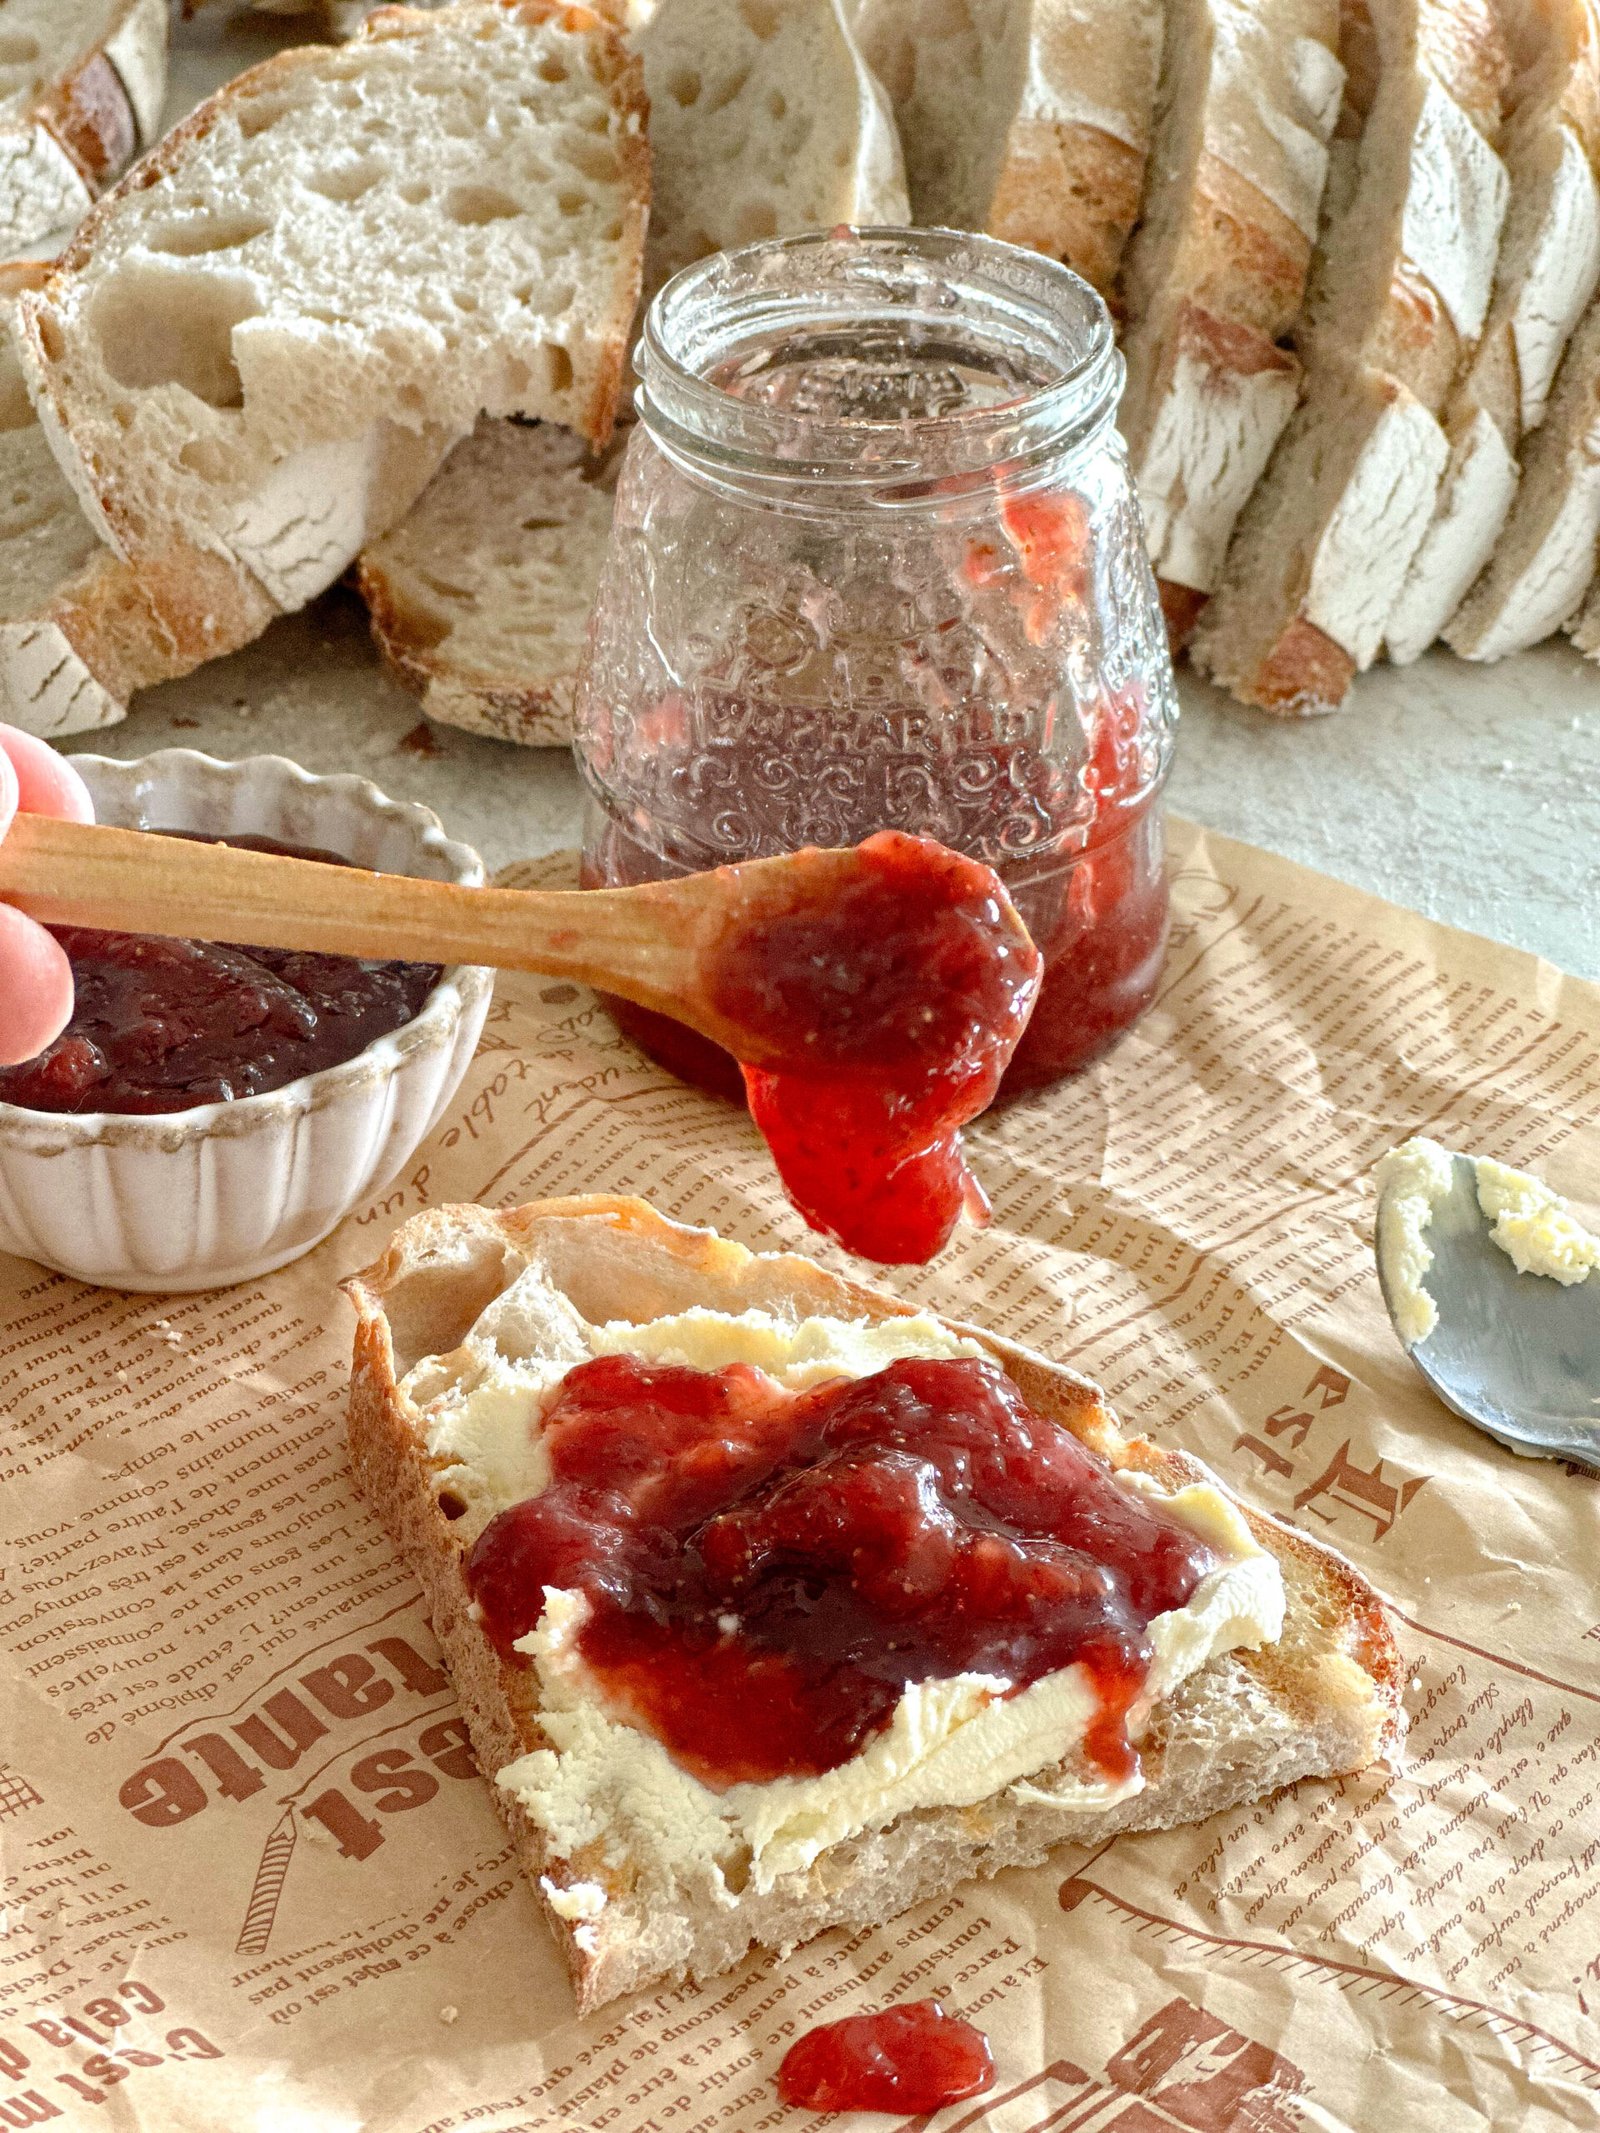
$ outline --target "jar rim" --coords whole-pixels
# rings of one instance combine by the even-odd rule
[[[671,278],[649,304],[636,354],[638,414],[655,441],[688,468],[744,486],[867,488],[880,500],[918,501],[933,482],[942,498],[1004,470],[1023,479],[1031,463],[1054,459],[1100,432],[1113,415],[1124,376],[1106,305],[1070,268],[1042,254],[971,232],[882,226],[809,232],[710,255]],[[987,357],[1014,356],[1028,364],[1014,395],[909,415],[821,414],[739,394],[713,374],[774,333],[800,329],[947,335]]]

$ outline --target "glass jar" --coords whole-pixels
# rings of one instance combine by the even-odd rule
[[[810,845],[849,845],[886,826],[928,835],[996,867],[1045,956],[1043,994],[1002,1087],[1002,1098],[1049,1083],[1094,1059],[1149,1006],[1161,967],[1168,919],[1160,805],[1177,712],[1172,669],[1114,410],[1124,374],[1103,303],[1064,266],[997,241],[947,231],[876,230],[784,239],[709,258],[671,281],[650,308],[640,349],[639,417],[618,480],[614,529],[578,693],[578,759],[586,784],[585,885],[632,883]],[[740,1097],[733,1061],[680,1026],[617,1002],[613,1011],[646,1050],[689,1079]]]

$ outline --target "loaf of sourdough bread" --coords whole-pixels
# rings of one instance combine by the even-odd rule
[[[472,1541],[520,1484],[462,1465],[456,1451],[430,1452],[429,1404],[440,1389],[485,1371],[582,1354],[573,1331],[616,1319],[640,1322],[702,1308],[734,1315],[757,1309],[791,1325],[818,1317],[878,1325],[915,1314],[894,1296],[841,1280],[799,1256],[753,1254],[708,1232],[675,1225],[640,1201],[592,1196],[496,1212],[474,1207],[433,1209],[404,1223],[380,1262],[345,1285],[358,1315],[349,1416],[350,1453],[357,1481],[423,1589],[486,1778],[565,1955],[581,2009],[677,1977],[708,1977],[738,1961],[753,1943],[785,1950],[831,1926],[879,1922],[969,1876],[1040,1861],[1053,1846],[1193,1821],[1308,1777],[1350,1773],[1395,1750],[1403,1731],[1400,1660],[1373,1590],[1329,1548],[1261,1514],[1245,1511],[1251,1534],[1281,1565],[1287,1612],[1279,1641],[1212,1660],[1155,1709],[1140,1746],[1144,1786],[1108,1809],[1073,1803],[1086,1766],[1077,1747],[1024,1783],[960,1808],[918,1807],[822,1849],[809,1867],[745,1880],[695,1860],[669,1865],[633,1850],[599,1798],[583,1811],[588,1833],[561,1846],[518,1796],[516,1763],[548,1748],[535,1669],[503,1661],[483,1628],[462,1568]],[[1004,1370],[1029,1404],[1110,1461],[1168,1491],[1216,1478],[1190,1456],[1124,1437],[1095,1388],[1066,1368],[968,1326],[951,1326]]]

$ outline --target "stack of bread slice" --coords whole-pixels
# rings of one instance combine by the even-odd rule
[[[905,153],[913,215],[918,223],[980,230],[1048,253],[1072,266],[1108,298],[1114,295],[1119,265],[1143,197],[1161,45],[1161,0],[855,0],[857,32],[866,58],[890,94]]]
[[[1509,63],[1488,0],[1382,0],[1370,14],[1355,0],[1345,10],[1346,111],[1341,126],[1360,135],[1325,225],[1299,344],[1307,375],[1307,392],[1243,515],[1218,589],[1199,621],[1193,644],[1195,663],[1245,701],[1290,714],[1333,707],[1380,650],[1410,569],[1432,522],[1450,448],[1438,415],[1472,362],[1488,314],[1510,185],[1496,150]]]
[[[166,85],[168,0],[6,0],[0,22],[0,256],[19,251],[77,223],[105,183],[156,137]]]
[[[193,619],[196,629],[170,630],[166,671],[180,671],[250,640],[273,618],[312,599],[405,513],[482,411],[559,423],[600,444],[611,430],[641,276],[649,165],[638,64],[600,16],[550,0],[468,0],[441,13],[382,10],[351,45],[290,50],[239,77],[179,126],[129,180],[99,204],[45,279],[17,296],[21,366],[45,438],[92,528],[159,618]],[[108,698],[148,674],[145,643],[121,644],[109,627],[81,653]],[[23,621],[40,605],[36,579],[6,570],[10,551],[0,543],[0,582]],[[90,552],[84,564],[103,586],[108,565]],[[419,125],[429,137],[426,159],[410,152]]]
[[[1600,284],[1600,195],[1594,168],[1600,149],[1600,23],[1593,0],[1499,0],[1499,14],[1514,72],[1503,156],[1512,188],[1490,311],[1476,355],[1456,383],[1445,413],[1450,456],[1433,518],[1389,624],[1386,649],[1396,663],[1409,662],[1444,633],[1501,538],[1516,493],[1522,442],[1543,422],[1563,350]],[[1491,656],[1496,641],[1532,643],[1568,618],[1571,600],[1544,609],[1508,584],[1491,589],[1457,628],[1458,647],[1472,656]],[[1506,543],[1508,556],[1527,545],[1521,536]],[[1529,485],[1535,511],[1543,482]]]
[[[1146,521],[1149,549],[1176,642],[1219,582],[1233,528],[1298,400],[1300,365],[1285,341],[1302,310],[1344,77],[1338,55],[1338,0],[1168,0],[1164,56],[1148,197],[1123,273],[1128,381],[1121,414]]]

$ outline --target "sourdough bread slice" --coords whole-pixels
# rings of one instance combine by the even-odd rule
[[[1284,342],[1301,311],[1328,167],[1327,147],[1342,103],[1337,0],[1169,0],[1156,133],[1143,221],[1129,249],[1123,276],[1128,382],[1119,419],[1129,445],[1157,580],[1203,596],[1217,587],[1234,526],[1298,400],[1301,370]]]
[[[1533,645],[1574,620],[1595,574],[1600,526],[1600,305],[1592,305],[1562,359],[1545,419],[1527,442],[1516,499],[1489,564],[1446,629],[1443,640],[1463,657],[1488,662]]]
[[[157,133],[166,80],[168,0],[6,0],[0,31],[0,256],[7,256],[78,222],[97,194]]]
[[[207,558],[177,555],[148,584],[109,549],[90,526],[51,452],[26,393],[12,329],[15,299],[41,282],[47,268],[31,264],[0,267],[0,718],[42,738],[55,739],[120,721],[134,690],[188,671],[258,633],[268,616],[267,605],[240,613],[232,584],[219,584]]]
[[[1306,396],[1244,513],[1218,589],[1201,617],[1192,646],[1195,663],[1243,701],[1274,710],[1329,709],[1341,700],[1353,675],[1376,657],[1430,523],[1451,447],[1438,418],[1458,371],[1472,356],[1488,312],[1509,183],[1495,148],[1508,60],[1487,0],[1386,0],[1369,14],[1358,0],[1344,14],[1341,48],[1348,73],[1342,132],[1360,139],[1319,243],[1299,343],[1309,382]],[[1353,437],[1320,430],[1353,407],[1381,417],[1381,431],[1363,416]],[[1330,486],[1330,472],[1343,464],[1360,489],[1346,498]],[[1358,526],[1364,543],[1358,554],[1349,539]]]
[[[22,299],[23,351],[31,391],[59,460],[105,539],[147,577],[184,549],[209,555],[247,603],[261,594],[280,611],[304,605],[404,513],[481,411],[546,416],[602,440],[611,428],[639,280],[648,177],[639,73],[614,31],[589,11],[544,0],[469,0],[436,13],[384,8],[351,45],[289,50],[242,75],[194,112],[91,216],[40,292]]]
[[[1511,189],[1490,310],[1476,351],[1452,392],[1445,418],[1452,453],[1432,524],[1415,558],[1386,634],[1389,658],[1406,664],[1439,637],[1491,554],[1511,509],[1519,472],[1516,456],[1522,437],[1541,423],[1562,350],[1600,283],[1600,195],[1593,166],[1600,149],[1600,19],[1592,0],[1502,0],[1498,11],[1513,66],[1511,113],[1502,152]]]
[[[905,223],[910,216],[900,146],[886,97],[862,58],[841,0],[663,0],[637,40],[651,113],[652,197],[646,276],[648,293],[698,258],[768,237],[848,224]]]
[[[785,1950],[833,1925],[878,1922],[968,1876],[1040,1861],[1054,1845],[1195,1820],[1307,1777],[1351,1772],[1396,1749],[1402,1733],[1400,1661],[1373,1590],[1334,1552],[1269,1518],[1245,1512],[1253,1536],[1281,1565],[1288,1603],[1280,1641],[1213,1661],[1157,1708],[1141,1746],[1145,1787],[1108,1810],[1071,1804],[1077,1759],[1037,1772],[1027,1784],[963,1808],[919,1808],[823,1850],[811,1866],[762,1885],[694,1868],[663,1870],[609,1840],[604,1824],[562,1850],[512,1789],[495,1785],[496,1800],[565,1954],[583,2010],[639,1987],[718,1973],[758,1944]],[[428,1453],[428,1421],[401,1383],[425,1358],[438,1357],[441,1382],[481,1314],[516,1283],[494,1336],[499,1353],[525,1362],[573,1358],[572,1328],[622,1318],[638,1322],[696,1309],[881,1323],[914,1315],[898,1298],[838,1279],[798,1256],[752,1254],[707,1232],[670,1224],[642,1201],[591,1196],[496,1213],[480,1208],[435,1209],[405,1223],[378,1264],[345,1285],[358,1313],[348,1431],[354,1475],[422,1587],[487,1778],[546,1745],[534,1669],[503,1664],[480,1624],[462,1570],[467,1547],[500,1504],[493,1489],[474,1488],[458,1461]],[[1004,1368],[1026,1400],[1111,1461],[1170,1489],[1215,1478],[1190,1457],[1124,1438],[1094,1387],[1067,1369],[969,1327],[955,1326]]]
[[[869,63],[889,92],[904,146],[914,219],[921,224],[980,230],[1064,260],[1109,299],[1144,188],[1161,44],[1161,0],[856,0],[856,29]]]
[[[459,444],[404,521],[360,556],[356,580],[370,613],[374,637],[392,673],[418,696],[428,718],[524,745],[566,745],[573,738],[575,677],[610,532],[617,453],[597,459],[570,433],[550,425],[483,419],[472,437]]]

